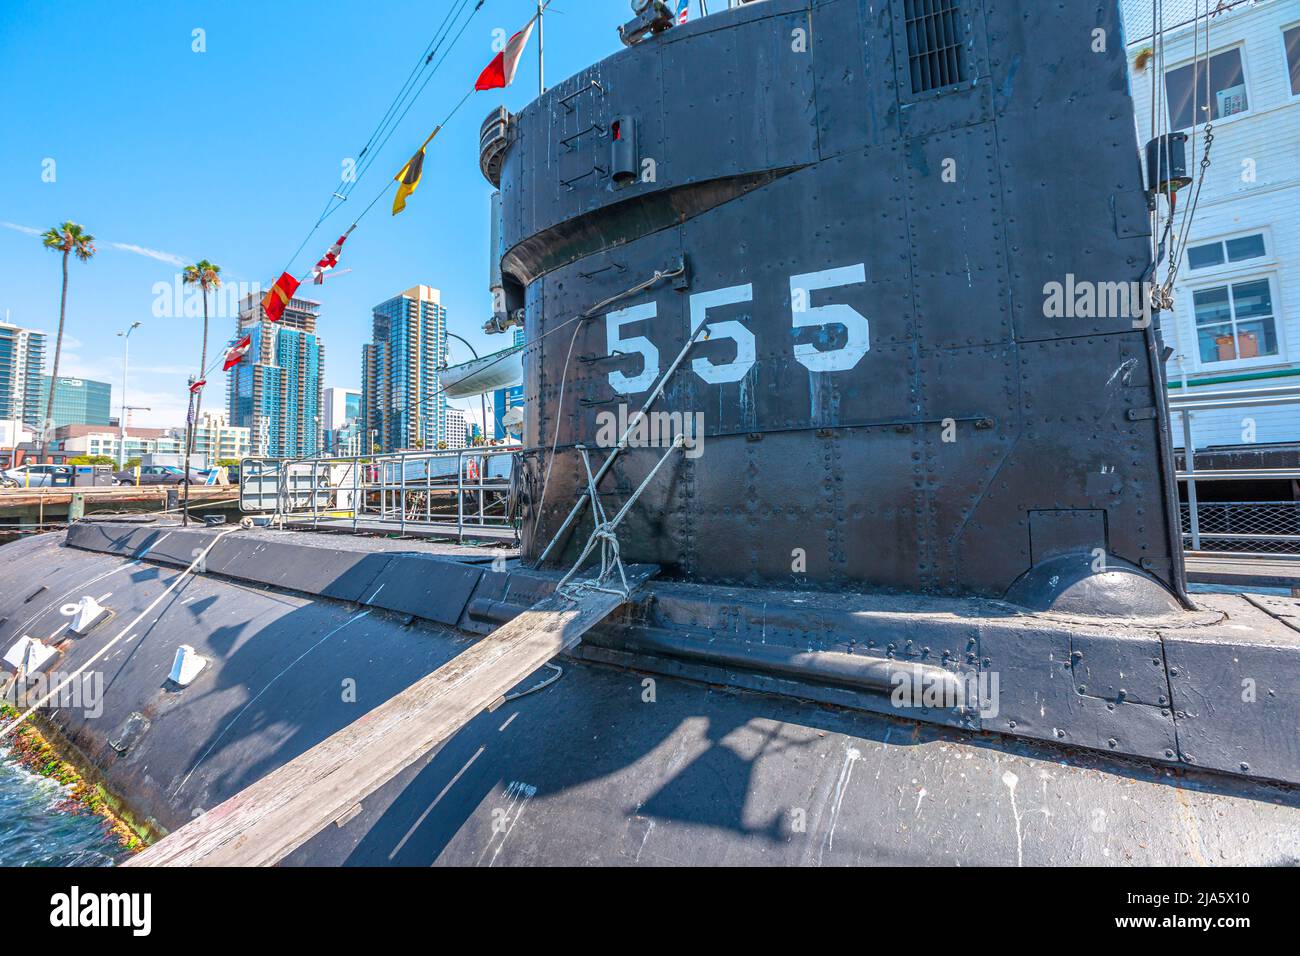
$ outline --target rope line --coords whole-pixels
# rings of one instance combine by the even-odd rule
[[[454,19],[465,6],[468,0],[460,0],[459,6],[454,6],[438,27],[416,66],[412,71],[358,155],[365,158],[351,180],[342,178],[327,200],[322,211],[297,248],[280,271],[288,272],[293,263],[324,222],[345,202],[384,147],[460,38],[471,19],[483,5],[484,0],[479,0],[456,36],[430,71],[419,89],[409,100],[399,116],[389,123],[389,118],[413,85],[420,72],[429,66],[432,58],[446,38]],[[382,139],[377,145],[374,140],[381,135]],[[339,193],[344,199],[336,199]]]
[[[164,599],[174,591],[204,560],[216,544],[226,536],[241,529],[236,527],[218,533],[208,545],[201,550],[188,567],[178,574],[163,592],[157,597],[113,638],[83,664],[52,689],[36,703],[0,729],[0,740],[11,733],[38,709],[50,701],[65,687],[78,677],[120,641]]]

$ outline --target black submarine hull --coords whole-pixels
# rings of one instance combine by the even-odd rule
[[[671,29],[568,78],[511,118],[500,176],[506,297],[525,310],[526,429],[524,555],[541,557],[587,482],[576,444],[592,449],[594,469],[609,453],[611,416],[634,414],[702,322],[708,326],[651,410],[703,425],[697,453],[671,456],[620,527],[622,555],[687,581],[1004,596],[1018,580],[1062,554],[1098,554],[1151,580],[1151,600],[1185,599],[1171,485],[1158,342],[1135,290],[1151,266],[1149,230],[1117,2],[1107,0],[1055,5],[955,2],[943,28],[961,56],[947,72],[912,76],[921,42],[903,0],[766,0]],[[612,512],[643,482],[666,448],[662,442],[622,452],[600,489]],[[587,524],[561,535],[547,563],[571,563],[587,536]],[[1099,307],[1078,300],[1086,287],[1104,291]]]
[[[455,546],[243,528],[217,542],[197,575],[176,579],[218,530],[91,520],[8,547],[0,571],[0,645],[38,635],[58,650],[51,667],[66,673],[91,662],[117,627],[178,586],[94,666],[105,682],[101,712],[66,706],[39,716],[154,831],[171,833],[312,748],[553,592],[591,525],[582,522],[537,566],[585,484],[577,444],[603,459],[601,412],[640,404],[680,354],[657,410],[704,419],[699,456],[664,447],[628,448],[599,490],[614,511],[666,453],[671,457],[619,531],[624,557],[665,570],[561,660],[562,678],[479,716],[333,821],[284,860],[292,864],[1291,864],[1300,843],[1295,687],[1300,661],[1297,601],[1184,594],[1175,523],[1156,329],[1130,315],[1052,315],[1047,286],[1140,281],[1151,262],[1115,3],[1015,7],[963,0],[936,48],[918,53],[906,0],[768,0],[668,30],[564,82],[506,124],[507,149],[500,155],[506,308],[525,310],[528,413],[521,481],[523,556],[503,564]],[[116,612],[106,629],[69,635],[64,608],[90,594]],[[167,678],[182,643],[208,660],[187,687]]]
[[[1300,841],[1300,800],[1294,787],[1055,746],[1048,742],[910,720],[818,700],[815,684],[784,679],[761,690],[745,685],[743,670],[716,663],[713,675],[674,676],[661,656],[655,674],[583,659],[560,659],[565,675],[548,687],[483,714],[289,856],[285,865],[964,865],[1293,864]],[[102,708],[60,707],[37,718],[119,797],[132,818],[159,833],[175,830],[308,749],[464,649],[492,613],[490,606],[526,602],[549,584],[512,564],[510,576],[397,541],[375,546],[295,532],[251,532],[227,538],[213,550],[208,572],[191,576],[94,669],[103,674]],[[108,524],[79,526],[74,547],[54,533],[8,545],[0,574],[0,644],[23,632],[58,638],[62,652],[52,670],[72,672],[165,590],[213,531]],[[83,637],[67,636],[62,607],[88,592],[115,609],[113,621]],[[178,645],[187,643],[210,661],[189,687],[166,680]],[[1196,700],[1203,691],[1190,683],[1178,699]],[[38,584],[26,572],[35,562],[45,569]],[[614,654],[613,633],[593,639]]]

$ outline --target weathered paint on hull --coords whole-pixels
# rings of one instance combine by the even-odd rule
[[[644,674],[565,660],[566,676],[549,688],[484,715],[368,799],[355,816],[327,829],[291,857],[289,863],[402,865],[582,863],[701,864],[1025,863],[1293,863],[1300,840],[1300,798],[1295,789],[1106,759],[991,735],[970,733],[658,676],[649,696]],[[67,708],[49,716],[140,814],[172,830],[313,745],[463,649],[468,635],[382,610],[208,575],[189,580],[104,661],[104,713],[90,720]],[[105,630],[74,640],[57,668],[69,672],[159,594],[180,569],[61,546],[59,534],[8,545],[0,572],[0,644],[20,632],[50,636],[67,621],[58,608],[85,593],[107,595],[118,616]],[[188,643],[213,662],[181,691],[165,681],[179,643]],[[347,681],[355,681],[356,703],[346,701]]]
[[[1008,4],[966,0],[957,5],[967,62],[963,82],[920,93],[912,89],[902,0],[767,0],[700,19],[613,55],[553,87],[514,117],[500,177],[506,287],[527,314],[524,555],[539,557],[587,481],[575,445],[599,446],[602,418],[625,404],[635,411],[704,319],[712,331],[670,379],[654,411],[704,418],[702,455],[672,457],[619,529],[623,555],[686,580],[761,586],[885,589],[1001,597],[1026,572],[1060,554],[1101,552],[1181,592],[1181,555],[1172,503],[1158,339],[1127,307],[1055,316],[1045,303],[1049,283],[1136,284],[1150,264],[1147,222],[1117,0]],[[640,485],[664,447],[625,452],[600,490],[620,502]],[[639,176],[625,186],[612,184],[613,128],[635,129]],[[572,560],[586,533],[576,532],[552,560]],[[625,296],[658,271],[673,276]],[[1097,30],[1111,38],[1104,52],[1094,50]]]

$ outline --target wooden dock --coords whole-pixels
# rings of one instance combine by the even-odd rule
[[[1241,587],[1270,587],[1300,589],[1300,555],[1277,554],[1271,555],[1190,552],[1185,558],[1187,579],[1191,583],[1211,584]]]
[[[48,522],[62,522],[101,512],[144,511],[167,511],[168,492],[178,493],[183,498],[184,489],[176,486],[151,485],[147,486],[96,486],[76,487],[0,488],[0,521],[7,524],[18,522],[42,525]],[[195,485],[190,488],[190,510],[237,507],[239,490],[235,485]]]
[[[575,600],[556,594],[542,600],[413,685],[130,860],[126,866],[274,866],[332,822],[346,820],[359,811],[363,800],[481,713],[501,701],[504,694],[557,655],[575,646],[585,633],[624,603],[619,595],[587,590]],[[629,584],[636,588],[656,573],[658,567],[639,565],[628,569]]]

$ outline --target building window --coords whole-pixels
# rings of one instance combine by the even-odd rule
[[[1191,246],[1187,249],[1187,265],[1189,269],[1195,270],[1236,263],[1266,256],[1266,245],[1262,232],[1250,235]]]
[[[1205,364],[1251,359],[1278,354],[1275,317],[1270,283],[1267,277],[1199,289],[1193,292],[1195,319],[1201,362]]]
[[[1204,122],[1246,112],[1249,106],[1240,48],[1235,48],[1210,56],[1208,68],[1208,91],[1206,66],[1202,59],[1167,72],[1165,78],[1170,122],[1173,129],[1182,130]],[[1206,116],[1207,92],[1209,112]]]
[[[1289,70],[1290,88],[1292,95],[1300,95],[1300,24],[1283,31],[1286,59]]]

